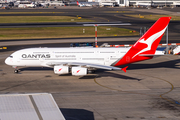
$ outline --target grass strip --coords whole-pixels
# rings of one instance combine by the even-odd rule
[[[91,20],[79,17],[62,16],[61,16],[0,16],[0,23],[37,23],[52,22],[93,22],[93,20]]]
[[[139,15],[126,15],[126,16],[138,18],[146,19],[153,20],[157,20],[161,17],[172,17],[171,20],[172,20],[176,21],[174,20],[179,21],[180,20],[180,16],[164,15],[143,15],[137,14]]]
[[[0,28],[0,40],[5,40],[22,39],[35,39],[52,38],[62,38],[79,37],[94,37],[95,35],[94,27],[41,27],[37,28]],[[139,32],[134,31],[132,30],[120,28],[112,27],[101,26],[99,27],[98,28],[98,37],[116,36],[130,36],[139,35]]]
[[[0,14],[53,14],[62,13],[66,13],[64,12],[0,12]]]

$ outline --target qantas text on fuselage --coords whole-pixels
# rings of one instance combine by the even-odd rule
[[[52,56],[49,54],[22,54],[22,58],[50,58]]]

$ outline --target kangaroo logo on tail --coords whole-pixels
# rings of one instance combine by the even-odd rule
[[[166,28],[159,32],[153,35],[146,40],[144,38],[140,40],[139,39],[139,43],[142,43],[147,44],[147,47],[143,49],[132,57],[133,58],[141,53],[145,52],[146,51],[151,50],[152,44],[153,44],[156,39],[157,41],[157,38],[161,37],[161,36],[165,31],[167,27]]]
[[[155,53],[159,43],[166,29],[171,18],[172,17],[161,17],[161,19],[160,17],[149,30],[138,40],[120,60],[117,61],[112,65],[117,66],[127,64],[144,60],[151,59]],[[143,56],[144,55],[146,56]]]

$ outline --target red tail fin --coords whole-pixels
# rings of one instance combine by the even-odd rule
[[[79,5],[79,2],[77,0],[77,5]]]
[[[122,59],[116,62],[114,66],[117,66],[131,63],[136,62],[153,58],[153,56],[147,56],[149,54],[151,55],[155,53],[159,43],[166,29],[171,18],[172,17],[161,17],[161,19],[160,17],[149,30],[137,41],[123,57]],[[142,56],[144,55],[142,54],[146,54],[146,56]]]

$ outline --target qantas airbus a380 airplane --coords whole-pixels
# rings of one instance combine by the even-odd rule
[[[10,55],[5,61],[6,64],[12,66],[15,68],[19,67],[17,66],[36,67],[53,67],[54,69],[54,73],[59,75],[64,74],[72,73],[72,75],[78,76],[82,76],[87,75],[87,73],[93,70],[97,69],[118,70],[122,70],[126,72],[127,67],[123,68],[119,68],[115,66],[118,66],[123,65],[140,61],[151,59],[156,55],[164,55],[164,52],[156,50],[161,39],[168,25],[171,18],[172,17],[161,17],[160,19],[156,21],[156,22],[132,47],[128,48],[92,48],[88,47],[62,48],[31,48],[19,50]],[[15,69],[15,73],[19,72],[17,71],[19,70]]]

